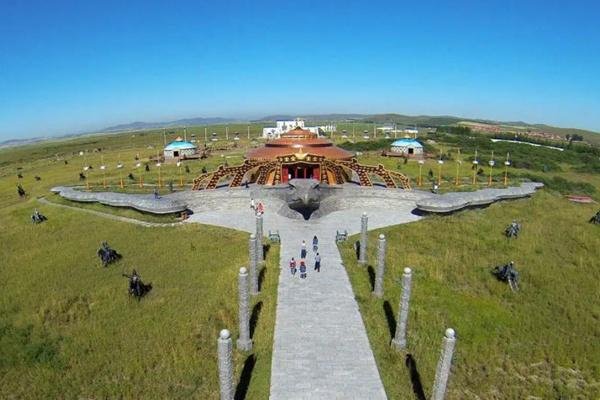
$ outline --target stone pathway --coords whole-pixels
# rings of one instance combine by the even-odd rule
[[[280,277],[279,281],[272,363],[270,399],[274,400],[287,399],[385,399],[386,396],[353,291],[335,242],[336,230],[348,230],[349,234],[359,233],[362,208],[352,208],[333,212],[321,218],[308,221],[289,219],[268,211],[263,219],[265,236],[269,230],[279,230],[281,241]],[[189,221],[225,226],[254,233],[255,223],[251,210],[237,208],[225,216],[222,211],[206,211],[193,214]],[[371,207],[369,211],[369,229],[413,221],[420,218],[410,213],[414,206],[414,201],[407,201],[396,205],[395,209]],[[288,263],[291,257],[298,259],[302,240],[307,241],[308,253],[307,261],[308,278],[299,279],[299,273],[293,278],[289,272]],[[314,272],[314,255],[312,251],[312,239],[315,234],[319,237],[319,252],[322,258],[321,273]],[[267,210],[275,208],[267,206]]]

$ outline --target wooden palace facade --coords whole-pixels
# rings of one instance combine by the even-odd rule
[[[378,179],[386,187],[410,189],[410,183],[407,177],[397,172],[386,170],[382,165],[372,166],[359,164],[352,153],[336,146],[330,141],[302,128],[296,128],[284,134],[279,138],[268,141],[265,146],[249,151],[244,162],[240,165],[234,166],[219,166],[217,170],[201,175],[194,180],[193,189],[215,189],[219,183],[228,179],[230,187],[240,186],[246,182],[264,185],[275,185],[285,183],[292,179],[315,179],[323,183],[334,185],[351,181],[355,172],[358,178],[358,183],[363,186],[373,186],[372,178]]]

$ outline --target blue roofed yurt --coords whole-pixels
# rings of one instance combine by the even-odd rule
[[[164,152],[164,156],[165,160],[174,159],[182,159],[187,156],[191,156],[197,153],[197,146],[191,142],[185,141],[179,136],[176,140],[170,143],[165,147]]]
[[[422,144],[415,139],[409,138],[404,138],[394,141],[391,145],[391,152],[396,155],[401,156],[421,158],[423,155],[423,148]]]

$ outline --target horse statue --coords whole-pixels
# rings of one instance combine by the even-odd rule
[[[31,217],[31,220],[33,224],[37,224],[42,223],[42,222],[47,220],[47,218],[36,209],[35,208],[34,212]]]
[[[518,291],[519,272],[515,269],[514,265],[514,261],[510,261],[508,264],[501,266],[497,266],[492,270],[492,274],[495,275],[498,280],[508,283],[512,291]]]
[[[600,225],[600,209],[595,215],[590,218],[589,222],[593,224],[597,224]]]
[[[102,260],[103,267],[107,267],[109,264],[115,262],[123,257],[118,252],[111,248],[106,241],[103,241],[100,247],[97,252],[98,257]]]
[[[520,233],[521,228],[521,224],[520,224],[516,221],[512,221],[512,223],[506,227],[505,231],[504,232],[505,236],[510,239],[511,237],[517,238],[519,233]]]
[[[17,191],[20,198],[24,198],[26,195],[26,193],[21,184],[18,184],[17,187]]]
[[[130,296],[134,296],[140,302],[141,298],[151,291],[152,287],[151,283],[147,285],[143,283],[139,274],[138,274],[134,268],[131,275],[123,274],[123,276],[128,278],[129,282],[128,291]]]

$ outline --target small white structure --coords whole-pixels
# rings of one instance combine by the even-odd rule
[[[405,138],[394,141],[391,146],[391,152],[401,156],[421,158],[423,155],[423,147],[421,143],[414,139],[410,138]]]
[[[276,121],[276,126],[263,128],[263,133],[262,137],[267,139],[271,139],[278,138],[283,134],[298,127],[309,131],[315,134],[319,135],[320,131],[332,132],[336,130],[336,126],[332,124],[326,125],[324,126],[306,127],[303,119],[297,118],[296,119],[289,121],[280,120]]]
[[[181,159],[187,156],[192,156],[196,154],[197,150],[197,146],[191,142],[185,141],[179,136],[176,140],[170,143],[165,147],[164,152],[164,156],[165,160]]]

